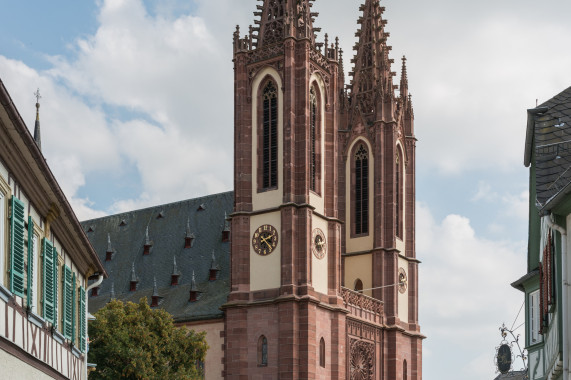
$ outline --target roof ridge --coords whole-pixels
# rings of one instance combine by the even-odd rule
[[[151,206],[139,209],[135,209],[130,211],[125,211],[121,213],[111,214],[104,216],[92,219],[88,219],[80,222],[80,224],[86,224],[97,221],[102,219],[106,219],[112,217],[117,217],[129,214],[136,212],[140,212],[150,210],[157,208],[166,207],[170,207],[179,204],[206,199],[218,197],[224,195],[230,194],[234,192],[233,190],[212,194],[206,195],[194,198],[187,199],[173,202]]]

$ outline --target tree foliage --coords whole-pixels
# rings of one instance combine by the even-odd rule
[[[197,333],[191,330],[174,327],[172,316],[163,310],[150,308],[146,299],[142,298],[138,304],[113,300],[95,314],[96,320],[89,323],[90,344],[88,361],[97,365],[96,370],[89,375],[89,380],[132,379],[161,379],[170,380],[202,378],[201,368],[197,368],[197,361],[203,361],[208,347],[205,338],[205,333]]]

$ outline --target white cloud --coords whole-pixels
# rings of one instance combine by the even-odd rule
[[[488,182],[484,181],[479,181],[478,184],[478,188],[476,193],[471,199],[472,202],[474,202],[482,200],[489,201],[493,201],[498,197],[497,193],[493,192],[491,186]]]
[[[417,203],[417,255],[423,263],[420,267],[420,318],[424,333],[430,338],[424,343],[427,349],[434,351],[442,347],[460,346],[448,355],[448,359],[424,363],[433,374],[440,365],[442,369],[451,361],[458,361],[458,370],[462,367],[463,379],[481,379],[485,373],[488,378],[493,378],[493,367],[489,365],[478,372],[468,371],[487,359],[491,365],[494,355],[494,349],[501,340],[498,329],[502,323],[511,324],[523,301],[523,294],[508,285],[525,273],[525,243],[500,240],[490,240],[479,237],[471,226],[468,218],[458,215],[450,214],[441,221],[435,221],[426,205]],[[462,356],[468,352],[472,353],[477,352],[482,356],[476,359]]]

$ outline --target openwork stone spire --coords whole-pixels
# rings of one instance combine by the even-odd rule
[[[391,65],[394,61],[389,58],[391,47],[386,44],[389,34],[384,31],[386,22],[382,17],[385,8],[380,6],[379,0],[367,0],[360,8],[364,15],[357,20],[361,27],[356,34],[358,41],[355,46],[356,53],[354,63],[353,79],[351,83],[352,107],[369,121],[373,121],[375,116],[380,110],[380,106],[387,97],[394,98],[394,87],[392,79],[395,73],[391,72]]]
[[[257,32],[257,35],[253,36],[256,40],[255,45],[258,48],[275,44],[281,42],[287,37],[304,38],[309,38],[314,46],[315,42],[315,33],[320,30],[312,26],[317,13],[311,12],[312,4],[314,0],[263,0],[263,5],[257,5],[257,11],[253,14],[259,19],[254,22],[258,25],[252,29],[251,33]]]

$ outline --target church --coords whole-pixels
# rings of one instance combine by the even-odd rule
[[[90,291],[89,310],[93,313],[113,298],[134,301],[146,296],[152,307],[163,308],[173,315],[178,325],[206,332],[210,348],[204,365],[205,379],[335,379],[422,380],[422,335],[418,319],[418,262],[415,251],[415,150],[414,113],[408,86],[406,60],[403,56],[399,84],[395,84],[384,10],[378,0],[366,0],[361,9],[349,80],[345,78],[343,53],[337,41],[317,41],[313,0],[259,0],[253,26],[243,35],[237,27],[233,40],[234,58],[234,191],[82,222],[83,227],[110,277]]]

